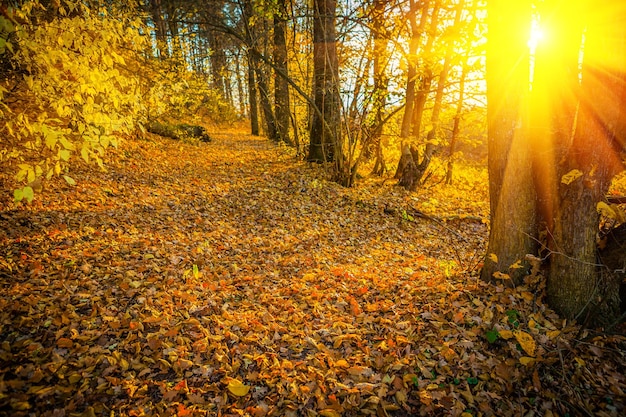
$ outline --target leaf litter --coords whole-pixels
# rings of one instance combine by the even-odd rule
[[[542,303],[542,285],[535,280],[515,289],[483,283],[476,277],[486,238],[486,186],[439,187],[410,194],[379,179],[366,180],[356,189],[345,189],[325,179],[323,167],[299,162],[289,150],[239,132],[213,133],[214,143],[195,145],[161,139],[129,140],[108,155],[107,171],[78,165],[72,175],[77,184],[51,180],[31,205],[17,207],[3,196],[0,206],[0,413],[9,415],[74,416],[355,416],[454,415],[459,416],[546,415],[623,415],[625,411],[625,337],[595,333],[562,321]],[[428,213],[446,223],[434,222],[411,213]]]

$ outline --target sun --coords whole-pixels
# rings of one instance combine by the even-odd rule
[[[531,54],[534,53],[539,43],[545,40],[545,34],[544,30],[541,26],[538,18],[532,18],[528,42],[528,46],[530,49]]]

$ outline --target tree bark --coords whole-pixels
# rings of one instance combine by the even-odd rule
[[[253,57],[251,51],[248,51],[248,86],[249,108],[249,112],[251,128],[251,135],[259,135],[258,105],[256,83],[254,58]]]
[[[578,14],[587,18],[587,26],[582,22],[572,22],[560,14],[562,5],[557,1],[545,3],[553,15],[556,27],[560,27],[558,42],[563,45],[558,63],[563,74],[571,74],[562,86],[563,91],[574,91],[578,100],[578,110],[565,96],[551,106],[562,114],[566,112],[575,128],[565,132],[554,127],[557,156],[565,155],[558,160],[557,178],[576,171],[580,176],[570,181],[559,181],[557,185],[559,199],[553,204],[554,210],[550,264],[547,291],[549,305],[565,317],[595,324],[604,324],[620,315],[619,282],[609,275],[598,274],[596,246],[598,227],[597,203],[604,198],[614,175],[623,169],[620,153],[623,148],[624,132],[616,130],[623,122],[625,79],[623,71],[626,66],[624,42],[626,38],[621,20],[624,16],[605,14],[597,7],[584,8],[583,2],[572,2],[567,4],[570,14],[573,7],[578,7]],[[583,38],[584,33],[582,72],[579,72],[581,45],[570,40]],[[555,52],[549,49],[550,61],[554,67]],[[545,69],[553,84],[555,76]],[[558,120],[553,124],[560,127]]]
[[[224,42],[223,35],[217,31],[208,29],[207,34],[207,39],[210,50],[210,60],[212,88],[219,92],[222,97],[226,98],[226,89],[224,76],[226,67],[226,54],[224,50]]]
[[[289,85],[285,77],[276,75],[274,81],[274,100],[276,123],[277,138],[278,140],[293,146],[293,142],[289,136],[290,114],[290,108]],[[286,9],[285,0],[278,0],[278,9],[273,17],[274,25],[274,65],[278,68],[288,77],[287,54],[287,48],[285,36],[286,26]]]
[[[150,0],[150,11],[154,26],[155,26],[156,49],[156,54],[161,60],[170,57],[167,39],[167,28],[166,23],[163,17],[162,3],[161,0]]]
[[[404,115],[402,121],[400,137],[407,138],[410,134],[411,130],[413,113],[415,101],[415,92],[417,77],[417,53],[427,20],[430,0],[426,0],[421,3],[421,14],[419,26],[417,22],[417,12],[420,8],[420,4],[415,2],[415,0],[410,0],[410,6],[408,14],[408,18],[411,28],[411,38],[409,46],[409,52],[407,58],[407,82]]]
[[[459,83],[459,94],[456,111],[453,122],[453,128],[450,140],[449,146],[447,167],[446,174],[446,185],[452,185],[453,181],[454,153],[455,154],[460,129],[460,125],[464,102],[465,87],[465,83],[469,66],[468,63],[468,56],[466,56],[463,62]]]
[[[256,80],[259,93],[259,100],[263,114],[263,119],[265,123],[266,134],[269,139],[276,142],[278,141],[278,135],[276,127],[276,121],[272,106],[271,98],[266,75],[266,70],[256,58],[252,58],[255,65]]]
[[[372,20],[374,47],[373,50],[373,76],[374,80],[373,99],[373,108],[375,112],[369,131],[369,138],[366,138],[365,150],[366,154],[374,152],[376,159],[375,165],[372,172],[377,175],[382,176],[386,170],[386,167],[384,159],[382,141],[382,136],[385,119],[384,114],[387,104],[389,77],[387,73],[387,67],[388,59],[387,47],[389,40],[389,32],[385,19],[385,6],[386,2],[383,0],[374,0],[372,12]]]
[[[531,158],[528,134],[522,128],[523,97],[527,96],[529,77],[529,55],[526,35],[530,27],[531,11],[531,2],[527,0],[512,2],[505,0],[491,0],[488,5],[487,82],[488,106],[488,139],[491,225],[487,254],[480,276],[485,280],[508,276],[515,283],[520,283],[528,268],[524,256],[536,252],[536,218],[535,195],[530,168]]]
[[[307,160],[313,162],[336,162],[336,175],[343,175],[343,158],[341,146],[341,133],[340,100],[338,88],[339,79],[335,24],[336,0],[315,0],[313,5],[314,9],[314,26],[313,31],[314,53],[313,59],[314,69],[313,89],[314,103],[322,113],[313,112],[311,127],[309,154]]]

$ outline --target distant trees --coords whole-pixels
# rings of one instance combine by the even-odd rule
[[[333,179],[346,186],[352,186],[358,170],[366,161],[377,160],[372,171],[380,175],[388,169],[386,161],[401,156],[393,148],[402,148],[402,157],[396,171],[401,184],[412,191],[418,187],[429,165],[433,153],[447,144],[453,130],[452,103],[457,110],[455,142],[463,142],[462,116],[467,107],[464,101],[473,97],[459,88],[480,93],[480,45],[481,31],[475,23],[483,18],[477,0],[431,0],[402,2],[373,0],[356,4],[321,1],[308,4],[297,0],[269,3],[258,0],[213,0],[207,3],[172,0],[146,0],[150,26],[154,32],[154,55],[169,59],[180,43],[183,59],[192,62],[197,72],[207,71],[211,86],[236,108],[245,105],[253,133],[263,133],[273,140],[296,146],[308,161],[331,162]],[[458,82],[463,66],[465,82]]]

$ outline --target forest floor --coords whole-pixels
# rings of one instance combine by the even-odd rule
[[[0,205],[0,414],[16,416],[342,416],[460,415],[465,416],[617,416],[626,414],[626,337],[596,333],[561,320],[543,304],[541,285],[532,276],[527,285],[513,289],[484,283],[476,278],[487,240],[487,182],[459,178],[454,187],[441,185],[410,194],[395,186],[393,180],[369,179],[348,190],[326,180],[323,167],[299,161],[289,149],[275,146],[261,138],[227,131],[213,134],[214,142],[197,145],[154,137],[127,141],[107,155],[106,172],[92,166],[76,166],[72,174],[78,185],[51,180],[32,204],[19,206],[10,201],[11,189],[3,186]]]

